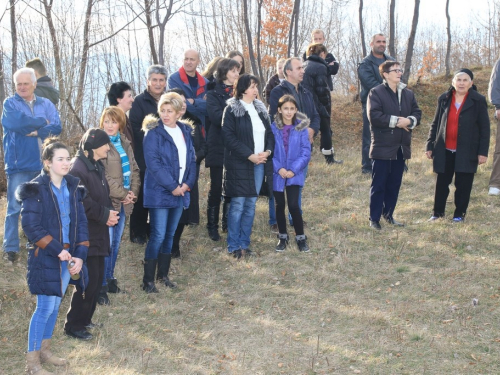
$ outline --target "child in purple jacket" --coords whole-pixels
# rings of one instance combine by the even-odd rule
[[[284,95],[278,100],[278,112],[271,127],[275,138],[275,147],[273,161],[273,192],[276,204],[276,215],[279,232],[278,237],[279,241],[275,250],[280,253],[286,249],[289,239],[286,228],[285,205],[285,190],[287,195],[289,211],[292,217],[299,251],[306,252],[310,251],[306,241],[302,216],[299,205],[299,192],[305,181],[305,169],[309,162],[311,155],[311,147],[308,137],[308,130],[310,120],[302,113],[298,112],[296,99],[290,95]]]

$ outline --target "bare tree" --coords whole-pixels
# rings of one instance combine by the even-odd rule
[[[389,50],[389,54],[395,58],[396,58],[395,43],[396,39],[395,24],[395,6],[396,0],[390,0],[389,15],[389,44],[388,48]]]
[[[152,13],[151,6],[154,0],[144,0],[145,10],[146,26],[148,33],[150,47],[152,60],[153,60],[153,64],[158,64],[158,55],[156,51],[153,29],[151,14]]]
[[[446,68],[445,75],[448,77],[450,74],[450,64],[451,44],[451,34],[450,25],[449,4],[449,0],[446,0],[446,5],[445,10],[447,22],[447,45],[445,63],[445,70]]]
[[[361,38],[361,42],[362,50],[363,57],[367,55],[367,52],[365,40],[364,26],[363,19],[363,0],[359,0],[359,11],[358,9],[359,25]]]
[[[10,20],[11,30],[12,52],[12,57],[11,62],[12,72],[14,73],[17,69],[17,50],[18,46],[17,35],[16,21],[15,4],[15,0],[10,0]],[[13,90],[15,90],[15,84],[13,81],[12,84]]]
[[[419,15],[419,10],[420,0],[415,0],[415,4],[413,17],[411,29],[409,37],[408,42],[405,61],[404,72],[402,77],[402,81],[407,83],[410,76],[411,71],[411,67],[413,52],[414,45]]]
[[[247,40],[249,55],[249,57],[254,74],[259,74],[257,73],[258,71],[257,64],[254,53],[253,46],[252,35],[250,27],[250,20],[247,0],[243,0],[243,17],[245,28],[245,29]]]
[[[256,72],[258,75],[260,82],[264,82],[263,80],[262,67],[261,60],[262,62],[261,53],[261,33],[262,23],[261,16],[262,6],[263,0],[258,0],[257,5],[257,35],[256,42],[257,58],[257,62],[258,72]],[[261,85],[261,91],[263,86],[264,85]]]

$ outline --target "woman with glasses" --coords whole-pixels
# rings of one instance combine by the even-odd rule
[[[418,106],[413,92],[406,88],[405,84],[401,82],[402,70],[398,61],[386,61],[378,67],[384,82],[372,89],[369,94],[367,104],[367,112],[370,124],[371,138],[371,143],[369,156],[372,161],[372,181],[370,193],[370,227],[381,231],[380,218],[384,218],[388,224],[400,227],[405,225],[393,219],[393,214],[397,202],[406,160],[411,158],[411,144],[412,130],[419,124],[421,117],[421,111]]]

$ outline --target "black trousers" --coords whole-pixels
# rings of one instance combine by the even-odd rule
[[[71,304],[66,317],[65,328],[63,329],[77,331],[85,329],[86,325],[90,324],[95,310],[99,293],[101,288],[104,275],[104,256],[88,256],[86,263],[88,270],[89,281],[84,292],[80,286],[75,287],[71,300]]]
[[[369,121],[367,115],[366,104],[363,104],[362,116],[363,120],[362,137],[362,169],[367,170],[372,170],[372,163],[369,157],[369,153],[371,142],[371,137],[370,126]]]
[[[220,206],[222,193],[223,175],[223,167],[210,167],[210,189],[208,193],[208,207],[216,207]]]
[[[143,207],[143,191],[145,172],[140,171],[141,186],[137,201],[134,205],[133,211],[130,217],[130,238],[131,240],[136,237],[141,237],[146,238],[148,235],[148,214],[149,210]]]
[[[456,188],[454,197],[455,209],[453,217],[465,217],[470,200],[470,196],[473,184],[474,177],[474,173],[455,172],[455,163],[456,153],[446,150],[445,157],[445,172],[437,174],[434,204],[433,216],[442,217],[445,215],[445,209],[446,203],[449,193],[449,186],[452,181],[454,175],[455,177],[455,182],[454,183]]]
[[[321,149],[327,150],[331,150],[332,146],[332,133],[330,124],[331,122],[331,118],[329,117],[320,117],[320,129],[321,133],[320,142]]]
[[[292,218],[296,236],[304,234],[303,221],[299,203],[300,186],[297,185],[285,186],[289,211],[292,217]],[[276,205],[276,218],[280,235],[281,234],[287,234],[286,226],[285,205],[285,192],[273,191]]]

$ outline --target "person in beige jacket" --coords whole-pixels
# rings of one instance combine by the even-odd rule
[[[120,289],[117,285],[117,280],[114,276],[114,271],[121,240],[125,225],[125,221],[126,217],[131,215],[133,208],[138,196],[140,187],[140,181],[139,168],[135,160],[133,150],[130,142],[124,134],[123,131],[126,125],[126,115],[120,107],[115,106],[111,106],[104,109],[100,121],[100,128],[106,132],[110,139],[110,150],[106,159],[103,160],[106,178],[110,189],[110,196],[114,209],[119,212],[119,222],[114,226],[110,227],[111,255],[105,259],[105,275],[103,279],[103,283],[98,300],[98,304],[105,305],[109,304],[109,299],[106,293],[119,293]]]

